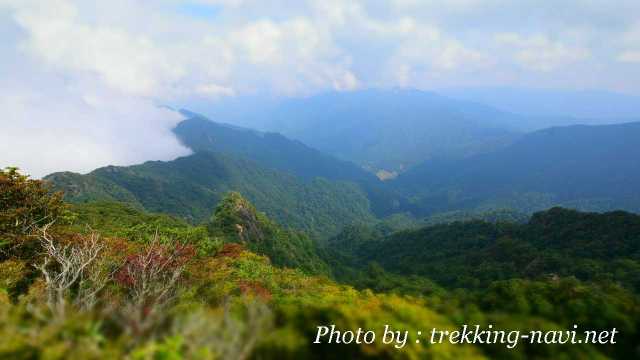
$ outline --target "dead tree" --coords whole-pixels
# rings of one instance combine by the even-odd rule
[[[94,303],[96,295],[106,284],[108,277],[86,271],[95,261],[103,247],[99,241],[99,236],[94,232],[80,241],[63,244],[56,242],[48,232],[49,227],[54,223],[49,223],[40,229],[40,240],[44,255],[43,263],[34,265],[44,276],[47,294],[47,304],[54,315],[59,318],[64,317],[68,299],[72,288],[77,285],[78,292],[73,303],[85,308]]]

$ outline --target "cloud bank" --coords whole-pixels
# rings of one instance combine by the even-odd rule
[[[106,164],[126,165],[148,160],[168,160],[189,152],[172,137],[171,130],[180,119],[179,115],[157,105],[212,101],[225,97],[262,93],[280,96],[300,96],[328,90],[346,91],[359,88],[404,86],[426,89],[456,86],[500,86],[598,88],[640,94],[640,3],[635,0],[599,1],[577,0],[558,2],[487,0],[428,0],[350,1],[328,0],[238,0],[144,1],[0,0],[0,139],[0,165],[19,165],[36,177],[58,170],[88,171]]]
[[[31,87],[16,83],[9,88],[1,87],[0,108],[3,114],[0,136],[0,165],[19,167],[36,178],[57,171],[64,170],[84,172],[109,164],[124,165],[139,163],[152,159],[169,160],[190,152],[176,140],[170,130],[183,118],[180,114],[145,101],[91,85],[72,83],[67,85],[63,79],[38,78]]]

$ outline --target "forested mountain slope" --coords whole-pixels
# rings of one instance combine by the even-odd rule
[[[397,359],[567,358],[626,359],[635,357],[640,337],[639,256],[640,216],[622,212],[597,214],[555,209],[534,215],[529,224],[467,222],[393,233],[384,228],[352,227],[329,243],[322,253],[337,255],[327,259],[332,271],[347,268],[338,278],[353,284],[355,288],[315,274],[327,271],[315,247],[303,234],[280,228],[235,192],[221,199],[210,218],[197,227],[165,215],[148,214],[132,206],[107,202],[84,203],[69,207],[41,181],[29,179],[10,169],[0,172],[0,296],[0,357],[121,358],[128,356],[186,358],[230,358],[240,351],[250,357],[269,359],[331,357]],[[523,341],[513,349],[499,343],[419,345],[411,335],[402,350],[383,344],[312,344],[318,325],[331,323],[340,329],[367,328],[382,332],[386,324],[414,334],[432,327],[454,331],[464,324],[525,332],[569,329],[577,323],[580,330],[617,330],[616,344],[529,344]],[[68,290],[63,295],[69,300],[63,312],[47,303],[47,286],[39,269],[47,250],[38,241],[43,213],[54,223],[47,231],[54,247],[63,246],[67,255],[100,243],[98,255],[82,275],[82,285],[98,290],[90,307],[85,306],[84,292]],[[172,295],[166,299],[134,291],[141,281]],[[138,276],[141,264],[151,264],[151,276]]]
[[[332,180],[363,181],[375,181],[375,177],[354,164],[331,156],[309,147],[299,141],[291,140],[278,133],[262,132],[214,122],[200,115],[182,110],[188,118],[177,125],[174,132],[183,144],[196,152],[208,151],[218,153],[227,153],[253,160],[263,166],[290,173],[305,179],[312,179],[316,177],[322,177]]]
[[[404,276],[419,275],[435,281],[442,286],[474,288],[484,287],[494,281],[519,278],[540,279],[571,276],[586,281],[616,282],[636,292],[640,291],[640,215],[619,211],[607,213],[586,213],[559,208],[536,213],[527,224],[498,223],[494,224],[480,221],[458,222],[446,225],[439,225],[385,235],[379,232],[362,229],[341,234],[329,242],[333,249],[343,249],[343,253],[352,257],[352,261],[363,266],[372,261],[381,265],[385,270]]]
[[[252,206],[236,194],[224,200],[207,226],[194,227],[168,216],[148,214],[122,205],[102,202],[69,207],[40,182],[30,180],[13,171],[0,170],[0,293],[0,359],[47,358],[53,359],[158,358],[185,359],[230,359],[249,358],[272,359],[308,359],[374,357],[383,359],[455,357],[473,359],[485,359],[481,349],[469,345],[426,347],[409,342],[402,353],[379,342],[369,345],[353,343],[344,347],[326,343],[314,346],[312,339],[316,324],[323,324],[328,317],[341,326],[353,324],[378,330],[386,324],[401,324],[415,333],[425,324],[446,328],[454,328],[452,320],[430,308],[422,300],[356,290],[322,277],[312,276],[296,268],[285,268],[287,260],[294,260],[299,253],[287,248],[286,235],[238,239],[240,227],[250,225],[239,215]],[[58,290],[59,297],[51,296],[52,285],[42,274],[57,271],[40,266],[43,262],[75,266],[82,255],[83,262],[78,277],[68,277],[69,288]],[[38,224],[43,213],[58,221],[46,231],[51,247],[43,249],[36,233],[21,224]],[[254,225],[263,230],[269,219],[263,217]],[[55,259],[44,257],[62,247]],[[288,251],[272,252],[275,246]],[[270,258],[251,252],[250,247]]]
[[[263,167],[291,174],[308,181],[319,177],[334,181],[348,181],[357,184],[367,195],[370,201],[372,211],[379,216],[385,216],[397,211],[402,207],[404,203],[401,197],[392,188],[381,182],[373,175],[352,162],[341,160],[310,147],[298,141],[289,139],[277,133],[263,132],[214,122],[198,114],[182,110],[187,119],[178,124],[174,131],[180,141],[195,152],[202,152],[225,153],[254,161]]]
[[[509,146],[492,152],[457,161],[445,160],[428,161],[402,175],[393,184],[407,195],[414,197],[414,212],[423,214],[466,208],[479,208],[506,207],[527,212],[539,210],[559,205],[589,210],[603,210],[624,209],[634,211],[640,210],[640,158],[636,155],[640,133],[640,123],[628,123],[616,125],[586,126],[575,126],[551,128],[528,134]]]
[[[213,208],[227,191],[240,191],[263,211],[283,225],[307,231],[315,236],[322,237],[338,232],[343,226],[352,222],[366,222],[374,219],[365,193],[356,184],[344,182],[334,182],[321,178],[305,181],[295,176],[265,168],[252,161],[225,154],[202,152],[168,162],[154,161],[139,165],[124,167],[111,166],[98,169],[86,175],[66,172],[52,174],[46,177],[58,189],[64,190],[67,201],[78,203],[99,200],[124,201],[154,212],[162,212],[179,216],[195,223],[208,219]]]

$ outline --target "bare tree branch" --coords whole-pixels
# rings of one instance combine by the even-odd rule
[[[70,290],[74,286],[79,286],[74,303],[80,307],[85,309],[93,306],[97,294],[105,285],[110,277],[98,272],[86,271],[88,267],[94,263],[104,246],[99,241],[99,236],[94,232],[77,242],[63,245],[55,241],[49,232],[49,228],[53,225],[53,221],[40,228],[40,241],[45,256],[42,264],[37,264],[33,266],[41,271],[44,277],[47,291],[47,304],[55,316],[62,318],[64,317]]]

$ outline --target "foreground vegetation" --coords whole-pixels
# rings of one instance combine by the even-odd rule
[[[43,182],[27,178],[11,168],[0,173],[0,358],[34,359],[105,358],[158,359],[333,358],[464,359],[483,358],[630,358],[638,355],[640,304],[632,271],[637,263],[637,238],[629,238],[623,230],[633,232],[635,218],[618,214],[621,221],[599,229],[600,219],[588,218],[594,235],[572,245],[543,231],[576,228],[568,213],[550,213],[548,218],[533,220],[543,223],[542,233],[533,233],[527,241],[545,233],[545,247],[577,260],[553,276],[524,273],[508,266],[528,254],[516,240],[495,242],[482,227],[520,236],[516,225],[479,223],[443,225],[410,232],[389,234],[384,228],[352,227],[325,247],[320,247],[302,232],[284,229],[261,213],[238,193],[228,193],[213,210],[208,220],[197,226],[171,216],[146,213],[132,205],[113,202],[92,202],[69,206]],[[347,329],[368,328],[380,330],[387,324],[412,332],[433,327],[453,330],[463,323],[495,326],[508,329],[566,329],[575,323],[594,330],[617,327],[622,335],[617,345],[531,345],[508,349],[501,345],[423,345],[409,342],[401,351],[383,343],[339,345],[313,344],[316,326],[331,324]],[[482,259],[489,254],[485,273],[470,271],[477,263],[462,267],[474,249]],[[628,248],[611,243],[601,248],[601,233],[628,240]],[[603,268],[595,261],[581,260],[601,257],[603,262],[627,263]],[[407,249],[415,257],[399,259],[401,249]],[[443,274],[456,272],[462,275],[450,282]],[[470,252],[452,257],[455,247]],[[443,267],[442,272],[433,272],[430,263]],[[451,237],[450,230],[459,228],[464,230]],[[617,270],[627,273],[599,276]],[[415,264],[415,269],[401,267]],[[610,252],[608,246],[618,246]]]

